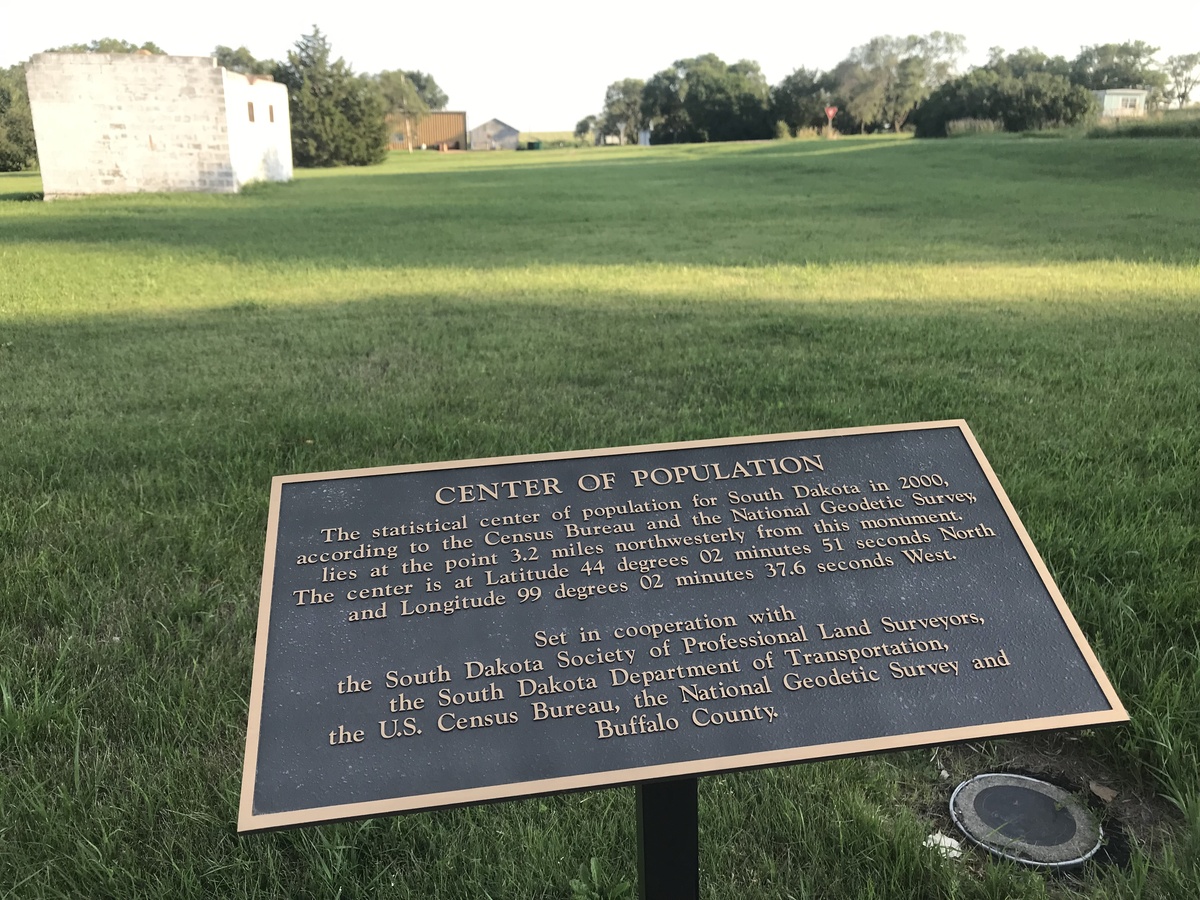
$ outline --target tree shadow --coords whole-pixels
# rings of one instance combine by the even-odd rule
[[[36,172],[0,172],[0,203],[33,201],[43,199],[42,187],[40,174]]]

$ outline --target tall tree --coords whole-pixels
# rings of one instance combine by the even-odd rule
[[[388,123],[404,129],[406,149],[413,153],[412,127],[426,116],[430,110],[418,87],[404,70],[393,70],[380,73],[374,77],[382,91],[386,103]]]
[[[799,129],[820,127],[828,121],[824,111],[831,101],[831,96],[826,78],[816,69],[809,70],[802,67],[797,69],[771,89],[771,119],[785,123],[793,136]]]
[[[366,165],[380,162],[386,157],[388,146],[387,108],[383,93],[378,82],[366,76],[356,75],[341,57],[332,61],[332,49],[327,37],[314,25],[313,32],[300,38],[275,73],[275,79],[288,87],[292,129],[293,156],[297,165],[303,167],[319,167],[339,165]]]
[[[574,137],[579,140],[586,140],[594,131],[597,121],[596,115],[589,115],[578,121],[574,130]]]
[[[1071,64],[1071,81],[1091,90],[1101,90],[1125,88],[1141,88],[1149,91],[1147,105],[1152,108],[1164,101],[1168,77],[1155,63],[1154,58],[1159,49],[1137,39],[1119,44],[1112,43],[1084,47]]]
[[[939,31],[935,31],[920,38],[918,43],[919,57],[922,62],[922,75],[927,91],[932,91],[957,74],[958,61],[966,51],[966,41],[963,35]]]
[[[432,75],[418,70],[405,70],[403,73],[414,86],[422,101],[430,112],[444,110],[450,99],[441,89]]]
[[[873,69],[852,57],[843,60],[833,69],[831,75],[836,87],[837,105],[857,124],[860,131],[865,131],[868,125],[875,125],[882,121],[886,78],[880,70]]]
[[[248,75],[271,75],[281,65],[275,60],[257,60],[245,45],[235,49],[219,44],[213,51],[212,55],[216,60],[218,65],[230,71]]]
[[[606,91],[604,105],[600,118],[599,126],[603,134],[618,135],[623,143],[637,143],[639,129],[644,127],[642,104],[645,82],[639,79],[627,78],[609,85]]]
[[[642,110],[644,120],[652,127],[652,143],[677,143],[695,140],[689,116],[684,107],[684,99],[687,89],[686,75],[680,61],[672,66],[657,73],[648,80],[644,88]]]
[[[23,65],[16,65],[6,69],[0,69],[0,172],[18,171],[35,167],[37,160],[35,139],[26,81]]]
[[[1026,47],[1009,54],[999,47],[992,47],[989,51],[989,62],[984,67],[1003,76],[1022,78],[1033,72],[1044,72],[1069,79],[1071,75],[1071,63],[1061,56],[1049,57],[1035,47]]]
[[[999,121],[1005,130],[1017,132],[1062,125],[1073,125],[1085,120],[1094,112],[1095,100],[1089,89],[1071,83],[1065,76],[1031,68],[1018,77],[1014,75],[1001,56],[994,54],[992,62],[945,83],[915,110],[912,116],[918,137],[946,137],[948,123],[958,119],[978,119]]]
[[[711,82],[701,81],[703,85],[712,84],[714,101],[705,105],[713,120],[707,130],[712,140],[744,140],[765,139],[773,136],[773,124],[770,117],[770,87],[757,61],[740,60],[721,69],[720,60],[716,60],[717,65],[707,72],[711,77]]]
[[[943,32],[933,32],[925,36],[911,35],[906,37],[880,36],[852,50],[850,55],[833,70],[839,93],[848,111],[863,127],[887,124],[898,132],[917,105],[954,74],[958,59],[965,50],[965,39],[960,35]]]
[[[1189,101],[1192,90],[1200,83],[1200,53],[1194,53],[1169,56],[1166,64],[1166,71],[1169,78],[1169,99],[1177,102],[1180,108],[1184,107]]]
[[[912,114],[911,121],[915,125],[917,137],[947,137],[947,124],[953,120],[974,119],[995,121],[1001,118],[999,99],[1001,91],[1000,85],[1003,80],[1018,81],[1011,76],[1001,75],[991,65],[974,69],[967,73],[944,84],[931,94]]]
[[[1003,122],[1006,131],[1015,132],[1038,130],[1081,123],[1094,114],[1096,102],[1090,91],[1079,85],[1071,83],[1064,77],[1047,72],[1031,72],[1021,78],[1000,78],[993,102],[996,116]]]
[[[699,142],[762,139],[770,138],[773,132],[770,114],[770,88],[757,62],[747,60],[728,65],[713,53],[679,61],[654,76],[646,83],[642,108],[644,117],[653,127],[652,142],[659,143]]]

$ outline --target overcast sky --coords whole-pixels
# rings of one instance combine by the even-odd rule
[[[400,68],[431,72],[450,99],[449,108],[466,110],[470,126],[495,117],[525,131],[571,130],[579,119],[600,109],[607,84],[626,77],[647,78],[677,59],[713,52],[726,61],[756,59],[773,85],[799,66],[829,70],[854,47],[877,35],[950,31],[967,37],[967,64],[983,63],[991,46],[1014,50],[1027,45],[1071,58],[1085,45],[1140,39],[1162,49],[1158,57],[1200,51],[1200,0],[1164,0],[1145,4],[1035,0],[988,3],[977,0],[916,0],[908,3],[875,1],[810,3],[803,0],[742,0],[722,3],[645,0],[459,0],[455,2],[346,2],[213,0],[170,4],[157,0],[68,0],[48,6],[21,0],[0,0],[0,66],[8,66],[49,48],[111,36],[137,43],[152,41],[173,55],[209,55],[216,45],[247,46],[258,58],[279,58],[316,23],[331,40],[334,52],[360,73]]]

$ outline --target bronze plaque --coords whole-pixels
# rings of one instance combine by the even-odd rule
[[[1127,716],[965,421],[950,421],[276,477],[272,487],[239,822],[246,831],[1125,720]]]

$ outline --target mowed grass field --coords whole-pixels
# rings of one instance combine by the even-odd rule
[[[376,169],[301,172],[292,184],[255,187],[240,196],[137,196],[44,204],[20,199],[41,188],[35,175],[0,176],[0,898],[269,897],[376,898],[572,897],[571,880],[596,858],[598,895],[635,878],[633,789],[624,788],[241,837],[235,831],[270,478],[276,474],[959,417],[969,422],[1133,719],[1127,726],[709,777],[700,780],[702,893],[707,898],[1195,898],[1200,891],[1200,141],[850,140],[479,154],[398,154]],[[1096,805],[1111,839],[1104,860],[1069,878],[1028,871],[972,851],[952,861],[920,847],[928,833],[952,830],[945,803],[958,780],[999,767],[1042,773],[1068,784]]]

